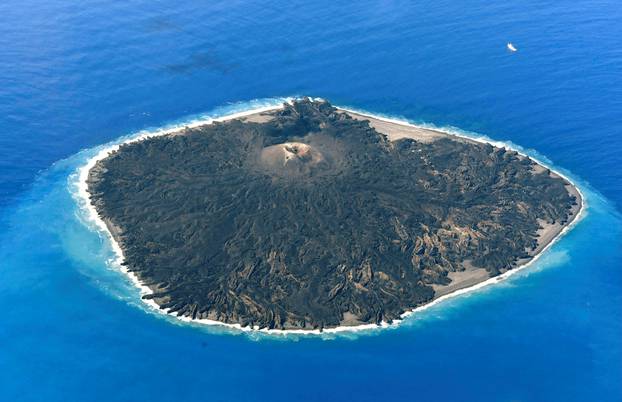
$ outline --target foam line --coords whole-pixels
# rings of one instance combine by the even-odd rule
[[[587,205],[583,194],[577,185],[565,175],[553,169],[545,163],[509,146],[505,143],[480,136],[476,137],[469,136],[454,129],[448,129],[418,125],[399,119],[375,115],[368,112],[340,107],[338,109],[379,120],[400,125],[435,131],[512,150],[532,159],[564,179],[577,189],[581,198],[581,208],[570,223],[565,226],[543,249],[528,262],[497,276],[469,287],[458,289],[402,314],[400,319],[390,322],[383,322],[379,325],[373,324],[366,324],[354,326],[342,326],[317,330],[283,330],[252,327],[206,319],[195,319],[185,316],[178,316],[166,309],[162,309],[151,299],[141,297],[154,293],[151,289],[140,282],[137,275],[121,264],[124,260],[123,250],[115,240],[112,234],[91,203],[87,183],[89,172],[97,162],[105,158],[112,152],[116,151],[122,145],[176,132],[181,130],[243,117],[254,114],[282,109],[284,102],[290,103],[298,98],[283,98],[279,105],[263,106],[215,118],[208,117],[172,127],[139,133],[135,136],[118,143],[103,148],[84,165],[78,169],[77,199],[80,207],[85,211],[87,220],[95,224],[97,230],[109,239],[115,258],[112,264],[128,276],[135,287],[139,289],[141,300],[153,311],[174,317],[180,321],[228,328],[240,331],[280,335],[294,334],[301,335],[314,335],[366,331],[382,328],[394,327],[403,322],[406,318],[452,298],[501,282],[534,264],[547,250],[561,238],[583,218]],[[320,98],[311,98],[315,100],[323,100]]]

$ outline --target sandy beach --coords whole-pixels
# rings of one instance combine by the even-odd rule
[[[360,113],[343,109],[347,114],[356,119],[369,121],[371,126],[388,137],[390,141],[396,141],[403,138],[411,138],[418,141],[428,143],[446,137],[456,140],[471,142],[487,142],[481,140],[460,136],[450,133],[417,126],[395,120]],[[551,176],[560,177],[566,181],[566,188],[569,194],[574,195],[578,202],[571,209],[571,222],[564,224],[557,222],[553,224],[540,220],[541,229],[538,230],[538,244],[534,250],[527,250],[531,258],[519,260],[517,266],[508,272],[513,272],[523,268],[547,248],[578,216],[583,204],[583,198],[578,189],[570,180],[558,173],[551,171]],[[490,279],[496,279],[500,277],[490,278],[486,269],[472,267],[469,263],[464,265],[464,271],[449,272],[448,277],[453,281],[447,285],[432,285],[435,292],[435,297],[433,301],[462,289],[471,288]],[[550,169],[540,162],[534,160],[538,165],[533,169],[536,174]],[[499,146],[499,143],[490,143],[495,146]],[[502,145],[509,149],[506,145]]]
[[[444,286],[434,285],[435,295],[433,301],[401,314],[401,320],[395,320],[391,323],[352,325],[357,323],[348,320],[348,325],[321,330],[293,329],[289,330],[243,327],[238,324],[231,324],[205,319],[195,319],[185,316],[178,316],[162,309],[152,299],[141,299],[151,310],[174,317],[182,321],[208,325],[217,325],[241,331],[256,331],[273,334],[317,334],[367,330],[395,326],[409,316],[439,303],[449,298],[464,294],[499,282],[530,266],[541,257],[543,253],[573,227],[585,212],[585,200],[578,187],[565,176],[551,169],[551,173],[565,179],[568,192],[576,197],[577,203],[572,210],[572,217],[565,225],[540,222],[542,227],[538,232],[538,246],[530,252],[531,258],[519,261],[518,266],[490,279],[486,270],[464,264],[464,271],[453,272],[449,275],[453,282]],[[118,149],[121,144],[138,141],[155,136],[175,134],[186,127],[197,127],[215,122],[236,119],[244,119],[249,121],[262,122],[270,118],[269,113],[282,108],[281,104],[260,108],[213,119],[200,120],[176,127],[137,134],[137,136],[103,149],[78,170],[78,189],[77,200],[84,211],[87,219],[94,224],[98,231],[109,239],[116,258],[114,262],[115,266],[127,275],[140,292],[141,297],[153,293],[152,289],[142,283],[134,273],[130,272],[121,264],[124,260],[123,251],[113,234],[116,230],[103,221],[91,203],[88,188],[89,173],[99,160],[106,158],[110,153]],[[444,137],[465,141],[485,143],[516,151],[524,157],[527,156],[501,142],[492,141],[482,138],[473,138],[453,132],[417,126],[404,121],[376,116],[343,108],[338,109],[357,119],[369,120],[370,125],[393,141],[403,138],[411,138],[425,142],[431,142]],[[550,169],[546,164],[531,158],[539,164],[537,169]]]

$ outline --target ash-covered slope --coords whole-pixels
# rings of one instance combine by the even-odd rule
[[[154,290],[154,301],[178,314],[270,328],[319,328],[395,319],[404,311],[433,299],[432,284],[449,284],[448,272],[481,267],[496,275],[531,257],[537,245],[537,231],[543,222],[567,223],[576,200],[565,189],[566,182],[518,154],[488,145],[445,137],[428,143],[407,139],[391,142],[363,121],[356,120],[325,102],[300,101],[288,106],[260,122],[232,120],[128,144],[101,161],[91,170],[88,183],[92,201],[124,251],[128,268]]]

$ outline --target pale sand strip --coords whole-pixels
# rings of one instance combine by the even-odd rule
[[[78,170],[78,187],[77,200],[86,213],[86,218],[95,224],[101,233],[104,233],[109,240],[116,257],[114,264],[129,277],[133,284],[139,289],[142,301],[148,305],[153,311],[174,317],[182,321],[207,325],[216,325],[242,331],[255,331],[263,333],[280,335],[295,334],[322,334],[361,331],[398,326],[407,317],[417,312],[422,311],[447,299],[479,289],[504,280],[536,262],[542,254],[574,226],[584,214],[586,204],[583,195],[575,184],[565,176],[558,172],[553,172],[565,179],[578,196],[578,213],[574,215],[572,221],[556,234],[531,260],[496,277],[482,280],[481,272],[477,275],[481,281],[477,282],[475,277],[464,278],[449,288],[444,289],[446,293],[438,296],[430,302],[402,314],[400,320],[395,320],[390,324],[384,321],[380,325],[368,324],[352,326],[342,326],[321,330],[287,330],[243,327],[239,324],[232,324],[206,319],[195,319],[185,316],[178,316],[162,309],[151,299],[143,299],[142,296],[154,293],[151,289],[140,282],[136,274],[127,270],[122,264],[124,257],[123,252],[104,221],[103,221],[90,201],[87,183],[89,172],[99,160],[106,158],[109,153],[119,149],[120,145],[138,141],[157,136],[175,133],[187,127],[193,128],[219,121],[224,121],[239,118],[246,118],[252,121],[265,121],[264,113],[281,109],[283,105],[277,105],[250,110],[214,119],[207,119],[193,122],[187,125],[140,134],[135,137],[103,149]],[[391,140],[407,137],[417,138],[423,141],[432,141],[440,136],[451,135],[467,141],[474,141],[512,149],[502,142],[471,138],[458,133],[449,132],[417,126],[404,121],[376,116],[343,108],[338,108],[356,118],[368,119],[379,132],[386,132]],[[533,158],[539,164],[547,168],[546,164]],[[291,98],[286,102],[292,102]]]
[[[343,109],[347,114],[358,120],[367,120],[371,126],[381,133],[386,135],[390,142],[405,138],[410,138],[420,142],[427,143],[446,137],[454,140],[458,139],[468,142],[479,143],[488,141],[461,136],[457,134],[412,125],[405,122],[364,114]],[[489,279],[489,274],[485,269],[481,268],[468,267],[463,271],[449,272],[448,277],[453,281],[447,285],[433,285],[436,299],[461,289],[469,288]],[[559,223],[551,224],[547,223],[542,220],[539,224],[543,227],[537,231],[538,239],[538,246],[529,253],[533,258],[519,260],[517,266],[512,271],[523,268],[523,266],[544,250],[562,231],[569,224],[563,225]],[[583,202],[583,198],[575,186],[565,177],[556,172],[551,172],[551,176],[560,177],[567,182],[566,188],[570,194],[575,196],[578,203],[571,208],[571,220],[575,219]],[[538,161],[533,160],[538,163],[533,170],[536,174],[545,172],[548,168]],[[501,146],[511,149],[507,145],[495,142],[490,145]],[[517,151],[523,158],[528,156]]]

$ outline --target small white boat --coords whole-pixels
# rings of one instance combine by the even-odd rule
[[[517,50],[517,48],[510,42],[508,42],[507,45],[507,49],[511,51],[512,52],[516,52]]]

